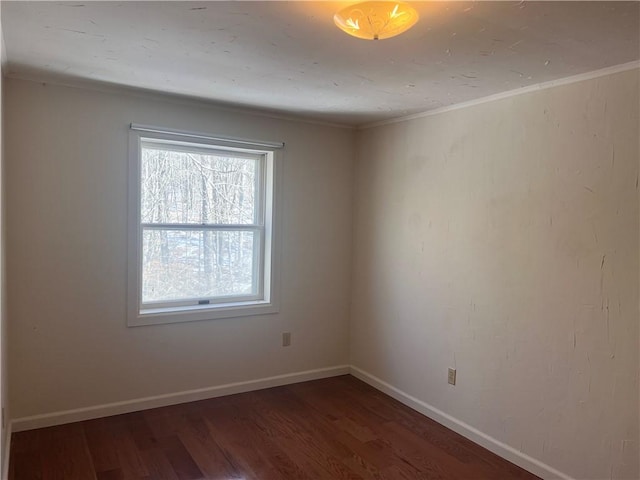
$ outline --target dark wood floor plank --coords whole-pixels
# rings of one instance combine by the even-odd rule
[[[189,422],[189,425],[179,433],[179,437],[192,458],[206,478],[239,479],[246,477],[241,472],[241,468],[235,463],[233,457],[226,454],[216,442],[209,433],[208,427],[202,418],[196,418]]]
[[[124,432],[119,432],[113,435],[113,439],[115,446],[120,467],[126,480],[144,478],[149,476],[149,472],[139,450],[138,450],[134,440],[130,435]]]
[[[300,478],[301,480],[326,478],[331,475],[330,471],[326,469],[323,463],[323,459],[309,453],[307,437],[312,436],[300,426],[296,426],[294,422],[284,418],[276,413],[266,410],[261,410],[261,412],[255,421],[259,428],[269,436],[270,441],[280,446],[285,451],[288,458],[295,467],[295,476],[290,478]]]
[[[13,434],[10,457],[9,480],[328,480],[458,480],[469,479],[532,480],[536,477],[356,379],[347,375],[332,378],[127,414]]]
[[[178,436],[176,435],[166,439],[161,442],[161,449],[165,457],[173,469],[177,476],[177,480],[198,480],[204,478],[204,476],[183,444]]]
[[[73,433],[66,432],[62,429],[53,428],[42,442],[49,446],[41,451],[43,480],[96,480],[96,475],[94,467],[82,429],[79,424],[69,424],[77,427]]]
[[[12,450],[10,457],[9,478],[13,479],[28,480],[42,480],[43,475],[42,460],[40,452],[36,452],[32,451],[28,452],[13,452]]]
[[[165,456],[163,451],[159,449],[147,449],[140,453],[140,456],[144,463],[149,477],[155,480],[181,480],[171,464],[168,458]]]
[[[261,411],[264,419],[272,422],[273,428],[278,434],[279,442],[287,445],[288,454],[314,459],[316,464],[322,468],[322,475],[331,478],[362,478],[358,474],[347,466],[342,460],[352,455],[350,449],[337,438],[337,431],[330,421],[307,405],[286,389],[276,390],[275,389],[260,396],[263,406]],[[316,478],[320,478],[320,474],[316,473]],[[287,405],[283,410],[281,405]]]
[[[313,479],[326,478],[360,478],[342,461],[343,455],[336,454],[335,441],[330,444],[325,441],[319,431],[314,432],[304,426],[304,421],[295,422],[295,418],[284,421],[283,417],[271,413],[263,415],[259,422],[267,428],[271,433],[275,442],[283,447],[288,457],[298,466],[296,476],[287,478]],[[347,451],[341,444],[341,449]],[[298,428],[293,427],[297,422]]]
[[[120,463],[118,457],[117,446],[113,440],[115,436],[115,428],[104,421],[106,419],[98,419],[83,423],[84,430],[88,448],[93,461],[94,467],[97,473],[118,471],[122,471],[119,467]],[[116,475],[115,473],[105,473],[105,477]]]
[[[12,435],[11,448],[11,452],[16,454],[37,451],[39,448],[39,441],[41,429],[17,432]]]
[[[462,463],[445,451],[438,449],[409,430],[403,428],[395,422],[387,422],[385,426],[385,433],[383,441],[387,443],[387,449],[393,450],[398,456],[421,472],[426,472],[431,479],[451,479],[450,472],[457,472],[463,478],[479,477],[479,472],[475,472],[467,468],[467,464]]]
[[[297,467],[290,459],[281,446],[274,442],[252,418],[252,412],[247,409],[246,398],[239,398],[237,404],[220,405],[219,407],[207,409],[204,413],[207,424],[213,438],[234,458],[245,457],[252,459],[244,464],[244,468],[253,472],[255,477],[259,479],[266,478],[289,478],[297,472]]]

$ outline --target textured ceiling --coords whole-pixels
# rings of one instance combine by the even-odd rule
[[[413,2],[421,17],[417,25],[405,35],[377,42],[351,38],[333,26],[332,15],[347,2],[97,2],[80,0],[73,2],[1,2],[2,20],[7,59],[5,72],[11,76],[71,81],[85,79],[185,95],[217,102],[302,116],[341,124],[358,125],[451,105],[518,88],[638,60],[640,56],[640,2]]]

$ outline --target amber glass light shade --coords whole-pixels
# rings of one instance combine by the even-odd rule
[[[341,10],[334,15],[334,21],[337,26],[348,34],[361,39],[375,40],[389,38],[400,34],[412,27],[417,21],[419,17],[417,11],[406,3],[387,1],[367,1],[349,6]]]

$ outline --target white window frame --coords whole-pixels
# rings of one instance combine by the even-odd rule
[[[137,326],[207,320],[277,313],[279,309],[278,267],[279,257],[277,219],[280,177],[283,143],[257,141],[226,137],[221,137],[136,124],[131,124],[129,139],[128,245],[127,326]],[[254,271],[258,287],[257,294],[233,297],[196,298],[173,302],[142,303],[142,289],[143,227],[150,227],[141,223],[141,154],[143,142],[173,145],[202,152],[212,152],[218,150],[235,152],[258,159],[260,163],[257,193],[258,217],[253,225],[239,226],[212,226],[211,230],[237,229],[258,231],[259,245],[254,251],[257,257],[262,257],[263,261],[254,261]],[[201,230],[208,228],[194,224],[193,229]],[[184,229],[185,225],[176,225],[175,228]]]

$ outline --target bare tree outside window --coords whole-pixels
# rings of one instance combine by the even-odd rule
[[[257,294],[256,249],[260,249],[259,206],[257,200],[260,176],[260,163],[258,159],[226,152],[202,152],[143,142],[141,150],[141,205],[142,243],[142,303],[148,303],[219,297],[233,297]]]

